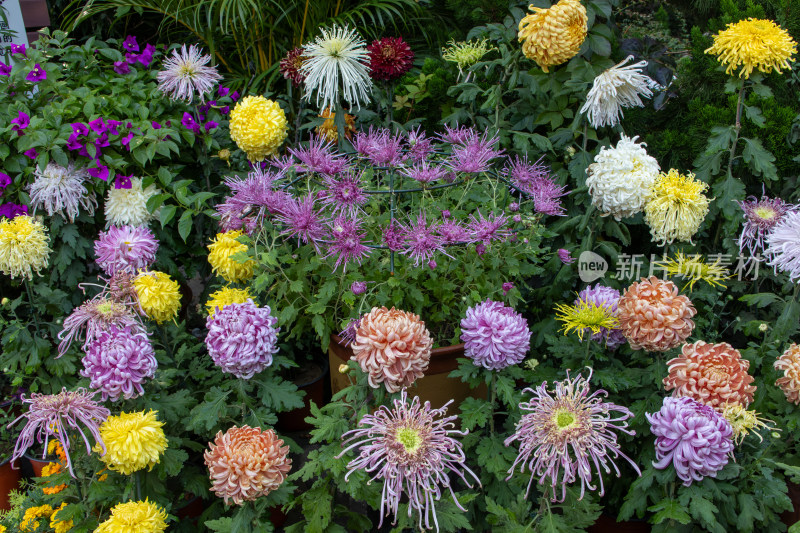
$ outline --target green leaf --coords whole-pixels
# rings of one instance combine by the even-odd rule
[[[751,120],[754,124],[760,128],[764,128],[766,120],[761,111],[760,108],[753,106],[744,106],[746,117]]]
[[[469,431],[473,431],[475,427],[485,427],[491,413],[491,405],[486,400],[467,397],[460,405],[460,418],[463,428]]]
[[[754,294],[749,294],[741,296],[739,300],[746,303],[751,306],[755,305],[760,308],[766,307],[778,301],[784,301],[780,297],[772,293],[756,293]]]
[[[765,149],[759,139],[743,138],[745,145],[742,155],[743,159],[748,165],[751,170],[769,180],[778,180],[777,168],[774,163],[775,157]]]
[[[651,520],[653,524],[659,524],[667,520],[673,520],[685,525],[691,523],[691,517],[677,499],[666,498],[652,506],[648,507],[648,510],[655,513]]]
[[[234,533],[233,526],[233,519],[231,518],[224,517],[219,519],[211,520],[205,522],[205,526],[212,531],[219,533]]]
[[[193,213],[188,210],[182,214],[180,219],[178,223],[178,231],[180,236],[185,243],[192,228],[193,218],[192,219]]]
[[[716,203],[725,216],[730,220],[740,215],[741,211],[737,202],[744,199],[746,192],[745,187],[741,180],[728,175],[724,180],[718,183],[713,186],[713,193],[717,199]]]
[[[304,406],[303,397],[294,384],[277,377],[274,377],[268,381],[264,380],[259,380],[258,384],[259,388],[259,398],[264,405],[276,412],[281,412],[303,407]]]
[[[176,476],[181,472],[189,457],[188,453],[178,448],[168,447],[162,455],[160,464],[168,477]]]
[[[692,516],[707,528],[712,531],[719,531],[721,527],[721,533],[726,533],[725,529],[717,522],[716,516],[720,510],[710,501],[699,495],[695,494],[691,499],[689,505],[689,510]]]
[[[232,391],[225,391],[215,385],[210,391],[205,394],[203,402],[199,404],[191,411],[189,424],[192,428],[196,429],[204,427],[206,431],[210,431],[227,412],[226,400]]]
[[[763,514],[760,510],[758,505],[753,495],[741,492],[737,496],[737,501],[739,505],[737,523],[737,527],[738,531],[747,532],[754,531],[755,523],[764,519]]]
[[[177,206],[171,205],[162,206],[159,216],[162,227],[163,228],[172,220],[177,210]]]

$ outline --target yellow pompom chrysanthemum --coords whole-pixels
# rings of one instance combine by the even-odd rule
[[[33,279],[33,270],[38,274],[42,269],[47,267],[51,250],[49,246],[49,238],[42,223],[36,221],[28,216],[21,215],[11,219],[1,219],[0,224],[0,271],[12,278],[19,277]]]
[[[248,299],[252,299],[252,296],[248,293],[247,289],[239,289],[231,287],[225,287],[211,294],[206,304],[206,307],[210,316],[214,316],[215,311],[223,309],[227,305],[234,303],[245,303]]]
[[[262,96],[247,96],[238,103],[230,114],[230,134],[232,139],[246,154],[249,161],[262,161],[268,156],[273,155],[286,138],[287,134],[287,121],[284,112],[277,103]]]
[[[73,520],[61,520],[57,519],[57,514],[67,506],[66,502],[64,502],[56,509],[50,517],[50,528],[56,533],[66,533],[72,529],[73,525]]]
[[[694,174],[681,175],[676,169],[671,169],[666,173],[661,173],[654,183],[644,209],[646,222],[650,228],[653,239],[663,245],[671,243],[676,240],[690,242],[708,212],[709,200],[703,193],[709,188],[707,184],[694,178]]]
[[[563,63],[577,55],[587,34],[587,13],[585,8],[579,0],[561,0],[548,9],[538,8],[530,4],[529,9],[534,12],[520,20],[518,36],[524,55],[538,64],[545,73],[549,68]]]
[[[245,252],[249,249],[247,245],[238,241],[237,238],[242,235],[242,231],[237,230],[217,234],[216,237],[208,247],[209,251],[208,259],[214,272],[222,277],[229,282],[234,282],[245,281],[249,279],[253,276],[254,272],[255,261],[251,260],[240,262],[230,257],[240,252]]]
[[[731,24],[714,36],[714,44],[704,52],[717,56],[719,62],[726,66],[726,73],[730,74],[741,65],[738,77],[748,79],[754,69],[764,73],[769,73],[774,69],[779,72],[783,69],[791,69],[789,62],[797,49],[797,44],[788,32],[770,20],[756,19],[751,18]]]
[[[159,463],[161,456],[167,447],[167,440],[162,428],[164,424],[156,419],[157,411],[124,413],[108,417],[99,428],[101,436],[106,448],[106,453],[100,457],[109,469],[128,475],[147,467],[151,469],[155,464]]]
[[[175,318],[180,307],[180,301],[181,297],[178,283],[170,278],[170,276],[162,272],[152,271],[139,274],[134,281],[134,285],[140,305],[148,317],[160,324]]]
[[[132,501],[118,504],[111,509],[111,516],[96,529],[94,533],[120,533],[125,532],[148,533],[161,533],[166,530],[166,522],[167,516],[164,510],[154,503],[145,500],[144,502],[138,501]]]

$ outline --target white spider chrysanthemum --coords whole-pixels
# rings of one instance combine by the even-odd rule
[[[200,48],[195,45],[191,45],[188,50],[184,44],[179,52],[176,48],[171,55],[163,61],[163,70],[158,73],[157,78],[159,83],[158,89],[173,100],[184,100],[191,103],[196,94],[203,102],[206,93],[212,91],[216,83],[222,79],[215,67],[207,65],[211,59],[210,55],[203,55]]]
[[[331,30],[321,30],[322,34],[314,42],[303,46],[303,54],[306,58],[299,71],[305,76],[305,99],[310,99],[312,92],[317,91],[316,101],[321,109],[329,108],[334,109],[339,101],[341,87],[343,100],[352,106],[354,104],[359,107],[362,102],[368,102],[372,86],[368,65],[369,59],[368,52],[364,41],[355,31],[345,27],[334,26]]]
[[[614,148],[603,147],[587,170],[588,176],[586,184],[592,197],[592,204],[606,215],[612,215],[617,220],[635,215],[644,208],[649,192],[660,172],[659,164],[655,159],[647,154],[644,143],[636,143],[637,137],[629,138],[624,135]]]
[[[587,101],[579,112],[586,113],[590,124],[595,128],[617,125],[623,115],[622,108],[635,107],[643,107],[641,96],[652,97],[652,90],[661,86],[640,71],[647,66],[647,61],[641,61],[631,65],[626,65],[629,61],[633,60],[633,56],[628,56],[625,60],[603,72],[594,79],[593,86],[587,95]]]
[[[793,282],[800,282],[800,212],[788,212],[778,225],[767,235],[765,253],[769,265],[774,267],[776,271],[786,272]]]
[[[154,184],[143,189],[141,178],[132,178],[130,189],[118,189],[112,186],[109,190],[105,205],[106,226],[121,226],[125,225],[138,226],[147,225],[152,219],[158,215],[158,210],[154,213],[150,213],[147,208],[147,200],[161,192]]]
[[[43,171],[37,169],[34,171],[35,181],[27,187],[31,198],[31,205],[35,208],[42,208],[51,216],[57,213],[67,220],[72,223],[78,215],[80,205],[92,215],[97,204],[94,194],[89,192],[83,182],[89,177],[84,169],[78,169],[70,162],[67,168],[51,162],[46,167]]]

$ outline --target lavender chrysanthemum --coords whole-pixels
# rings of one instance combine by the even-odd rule
[[[24,418],[28,420],[21,431],[15,446],[10,462],[19,458],[36,442],[43,444],[43,460],[46,454],[49,439],[54,438],[59,441],[66,455],[67,464],[70,474],[74,476],[70,454],[70,446],[69,434],[71,430],[77,431],[86,443],[87,454],[91,455],[93,447],[86,434],[87,429],[104,454],[105,448],[98,427],[109,417],[110,411],[96,402],[92,397],[97,393],[81,388],[71,392],[62,387],[61,393],[50,395],[32,393],[30,398],[21,397],[23,403],[29,404],[28,411],[20,416],[8,425],[8,428]]]
[[[561,248],[557,250],[557,254],[562,263],[567,264],[572,264],[576,260],[572,256],[570,251],[566,249]]]
[[[455,145],[465,145],[478,139],[479,137],[475,129],[470,127],[457,125],[456,127],[452,128],[445,124],[445,132],[439,135],[441,141]]]
[[[744,201],[737,202],[743,211],[744,222],[742,232],[738,241],[741,255],[746,251],[752,256],[764,251],[766,237],[783,218],[786,213],[797,210],[797,206],[785,203],[781,198],[771,198],[764,195],[759,200],[754,196],[750,196]]]
[[[34,169],[35,180],[27,187],[31,198],[31,206],[35,208],[44,208],[48,215],[52,216],[57,213],[72,224],[77,217],[81,206],[92,216],[97,205],[94,193],[90,193],[84,183],[90,177],[85,169],[77,169],[71,162],[66,168],[51,162],[42,170]]]
[[[373,130],[371,127],[368,132],[359,132],[356,136],[354,143],[354,147],[359,154],[367,159],[373,164],[377,166],[396,166],[402,160],[403,154],[403,145],[405,141],[401,136],[392,134],[391,130],[385,129]]]
[[[142,332],[146,331],[140,317],[136,312],[133,303],[127,303],[109,298],[102,294],[74,309],[70,315],[64,320],[62,330],[58,336],[60,340],[58,358],[65,354],[74,340],[84,338],[84,345],[92,342],[98,338],[102,332],[107,331],[112,327],[137,329]]]
[[[206,94],[212,91],[214,87],[222,78],[215,67],[207,66],[212,56],[202,54],[201,49],[195,45],[191,45],[187,51],[186,45],[182,45],[180,52],[176,49],[172,50],[172,55],[163,61],[163,70],[157,73],[158,89],[172,100],[182,100],[191,103],[196,95],[203,102]]]
[[[256,306],[251,299],[244,303],[231,303],[216,311],[213,315],[208,317],[206,324],[208,331],[205,342],[210,356],[216,365],[224,372],[232,374],[238,378],[247,380],[271,365],[273,361],[273,354],[278,352],[277,341],[280,328],[276,327],[277,319],[271,315],[271,310],[268,306],[261,308]]]
[[[800,280],[800,211],[792,211],[785,214],[782,219],[766,237],[765,255],[768,260],[768,264],[778,270],[787,273],[793,282]]]
[[[112,276],[116,273],[125,271],[136,274],[140,269],[146,269],[154,263],[156,252],[158,248],[158,242],[152,232],[145,226],[126,226],[111,226],[108,231],[100,232],[98,239],[94,242],[94,248],[97,259],[97,263],[107,275]]]
[[[512,308],[488,299],[468,309],[465,317],[461,321],[461,341],[465,343],[465,355],[472,360],[474,364],[491,370],[499,370],[517,364],[523,360],[530,347],[531,332],[526,319]]]
[[[281,234],[297,239],[305,244],[311,244],[317,249],[318,241],[325,236],[324,221],[322,209],[316,209],[314,194],[310,193],[303,197],[295,199],[287,199],[282,211],[275,219],[285,227]]]
[[[328,244],[328,249],[325,258],[336,256],[336,259],[333,270],[336,271],[340,265],[343,265],[343,271],[345,273],[348,263],[354,261],[361,265],[362,259],[370,254],[370,249],[362,242],[366,236],[361,227],[361,222],[356,219],[347,218],[343,216],[340,216],[328,223],[331,241]]]
[[[407,167],[400,171],[400,174],[423,184],[428,184],[443,178],[450,172],[446,167],[429,165],[427,161],[422,161],[424,162],[411,167]]]
[[[495,149],[499,142],[498,136],[489,136],[488,132],[481,137],[476,136],[467,140],[465,144],[461,145],[454,145],[452,151],[449,161],[449,166],[455,171],[470,173],[476,173],[485,172],[492,168],[490,164],[491,160],[503,154],[504,150],[500,149]]]
[[[431,261],[436,253],[441,253],[450,257],[446,252],[444,248],[444,239],[437,233],[438,221],[433,221],[429,224],[425,213],[422,210],[417,216],[416,220],[410,220],[408,226],[403,227],[403,243],[401,253],[409,257],[414,260],[414,266]]]
[[[534,210],[539,213],[554,216],[563,216],[565,212],[560,198],[567,194],[565,186],[558,185],[550,175],[550,169],[542,163],[543,157],[533,163],[529,163],[526,156],[521,157],[516,156],[505,169],[504,173],[514,187],[531,197],[534,203]]]
[[[427,138],[425,133],[419,126],[408,133],[407,140],[408,149],[406,155],[414,164],[419,164],[426,160],[430,154],[432,154],[434,150],[431,139]]]
[[[512,234],[508,226],[508,217],[502,214],[489,213],[488,217],[484,217],[479,210],[476,217],[474,214],[470,214],[467,230],[470,242],[479,242],[487,245],[494,241],[504,241]]]
[[[349,164],[346,158],[339,154],[334,153],[331,149],[333,145],[323,137],[312,137],[307,148],[290,148],[289,153],[301,162],[298,172],[313,172],[322,174],[333,175],[343,172],[348,168]]]
[[[382,235],[383,243],[390,251],[398,252],[403,249],[405,239],[404,236],[406,228],[395,220],[393,220],[389,225],[382,229]]]
[[[83,359],[84,370],[80,372],[81,376],[89,378],[91,388],[101,391],[103,401],[110,398],[114,402],[121,398],[132,399],[145,394],[142,385],[145,380],[154,377],[157,366],[154,350],[145,333],[140,329],[128,327],[122,329],[112,325],[108,330],[103,331],[91,342],[85,346],[86,354]]]
[[[633,413],[625,407],[604,401],[608,393],[600,389],[590,393],[591,368],[588,377],[567,378],[555,384],[553,392],[547,390],[547,382],[543,382],[537,389],[526,388],[523,393],[529,392],[535,395],[532,399],[519,405],[520,409],[527,412],[517,424],[515,433],[504,441],[506,446],[517,440],[520,444],[520,452],[509,471],[509,480],[519,464],[520,474],[529,469],[531,475],[526,492],[526,498],[535,477],[541,486],[548,480],[553,502],[565,500],[567,486],[579,478],[581,485],[580,500],[587,490],[594,491],[592,465],[599,481],[599,496],[604,494],[602,472],[610,473],[612,467],[619,478],[620,472],[613,459],[621,457],[628,461],[640,476],[640,471],[637,465],[621,451],[616,432],[634,435],[635,431],[629,429],[626,420],[633,417]],[[556,496],[560,484],[561,497]],[[620,413],[613,417],[612,412]]]
[[[448,218],[435,227],[435,229],[438,235],[442,237],[444,246],[445,245],[468,242],[470,241],[470,237],[466,228],[458,221],[452,218]]]
[[[365,414],[358,423],[359,427],[342,435],[344,451],[336,458],[341,457],[350,450],[357,449],[357,457],[349,462],[345,482],[355,470],[363,470],[367,473],[373,475],[370,481],[379,480],[383,482],[380,510],[380,528],[384,517],[393,514],[396,523],[400,502],[404,494],[408,500],[408,517],[417,512],[419,528],[431,529],[431,516],[437,532],[439,527],[434,503],[441,498],[443,489],[448,489],[455,503],[462,511],[466,511],[457,500],[452,484],[451,475],[459,476],[471,489],[467,474],[480,485],[480,480],[466,465],[462,445],[454,436],[465,436],[467,432],[454,429],[457,416],[444,416],[452,400],[439,409],[432,409],[429,402],[421,403],[419,397],[414,397],[409,403],[407,393],[403,388],[400,398],[393,401],[393,409],[383,405],[373,414]]]
[[[605,286],[598,283],[594,287],[588,286],[578,294],[578,298],[575,302],[576,307],[582,301],[593,305],[597,307],[606,307],[616,316],[619,299],[621,295],[619,291],[610,287]],[[597,333],[592,333],[588,330],[584,330],[584,335],[590,335],[591,340],[599,342],[603,341],[608,349],[613,350],[627,342],[620,329],[616,328],[612,329],[601,327]]]
[[[361,176],[355,173],[346,173],[337,178],[333,176],[325,176],[324,181],[325,189],[320,197],[321,203],[330,208],[333,215],[339,213],[346,214],[352,217],[357,213],[362,205],[367,202],[367,197],[364,193],[362,185]]]
[[[285,191],[275,187],[276,182],[283,177],[282,173],[273,173],[265,171],[257,166],[248,173],[246,179],[226,178],[225,184],[234,192],[232,203],[238,203],[249,208],[244,212],[254,217],[260,222],[268,212],[272,214],[280,213],[291,196]]]
[[[684,482],[684,486],[690,486],[693,481],[700,481],[707,476],[714,477],[729,461],[729,454],[734,448],[732,427],[726,419],[712,408],[688,397],[665,397],[660,411],[653,414],[645,414],[651,425],[651,430],[655,438],[656,460],[653,464],[656,469],[665,469],[670,463],[674,466],[677,476]]]

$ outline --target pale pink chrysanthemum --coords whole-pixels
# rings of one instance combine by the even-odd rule
[[[497,301],[487,300],[469,308],[460,323],[461,331],[461,341],[465,343],[465,355],[476,365],[492,370],[499,370],[517,364],[522,361],[530,348],[531,333],[526,319],[512,308]]]
[[[97,263],[107,275],[112,276],[118,272],[126,271],[137,274],[140,269],[146,269],[154,263],[158,246],[158,242],[151,230],[144,226],[127,226],[111,226],[108,231],[101,231],[98,238],[93,245],[97,259]]]
[[[172,52],[172,56],[167,57],[163,62],[163,70],[157,73],[158,89],[172,100],[182,100],[191,103],[196,96],[204,102],[205,94],[212,91],[214,87],[222,78],[215,67],[207,66],[212,56],[202,54],[201,49],[195,45],[190,45],[187,51],[186,45],[182,45],[180,52],[175,48]]]
[[[788,274],[791,281],[796,282],[800,280],[800,211],[793,211],[785,214],[783,218],[767,236],[766,241],[765,255],[769,265],[774,267],[776,272],[780,271]]]
[[[143,384],[145,380],[154,377],[157,366],[154,350],[145,332],[131,327],[121,328],[112,325],[108,330],[102,332],[91,342],[85,345],[86,354],[82,360],[84,369],[79,374],[90,379],[92,389],[99,390],[102,394],[102,399],[116,401],[122,398],[127,399],[135,398],[144,394]]]
[[[34,169],[34,181],[27,187],[31,198],[31,206],[35,208],[42,208],[51,216],[57,213],[72,224],[78,216],[80,206],[92,216],[97,205],[97,201],[94,194],[89,192],[85,184],[89,177],[88,172],[84,169],[76,168],[72,162],[66,168],[50,161],[44,170]]]

